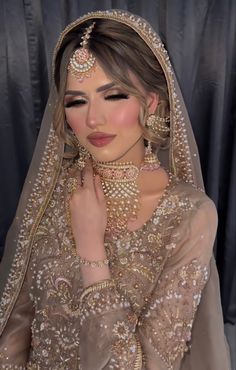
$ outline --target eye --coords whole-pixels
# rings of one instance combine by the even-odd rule
[[[113,94],[107,95],[105,98],[105,100],[113,100],[128,99],[129,97],[129,95],[124,93],[115,93]]]
[[[64,107],[66,108],[75,107],[73,106],[78,106],[86,104],[86,100],[82,99],[76,99],[78,100],[69,101],[64,104]]]

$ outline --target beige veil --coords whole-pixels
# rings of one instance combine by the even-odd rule
[[[63,157],[64,145],[55,134],[53,126],[53,114],[57,97],[55,85],[53,81],[38,140],[35,151],[22,193],[15,218],[7,237],[5,252],[0,268],[0,294],[1,298],[0,309],[0,333],[2,333],[16,301],[25,277],[35,233],[49,201],[59,174]],[[159,152],[161,162],[177,177],[203,190],[203,185],[198,153],[187,112],[166,50],[158,36],[146,21],[139,17],[122,10],[108,10],[89,13],[69,25],[61,34],[55,49],[54,59],[66,34],[86,21],[93,18],[111,19],[125,24],[135,30],[151,49],[159,62],[164,72],[168,88],[170,105],[170,119],[171,131],[170,146],[166,149]],[[210,278],[204,290],[193,328],[191,351],[185,355],[181,370],[226,370],[230,369],[229,359],[224,334],[217,273],[213,257],[212,257]]]

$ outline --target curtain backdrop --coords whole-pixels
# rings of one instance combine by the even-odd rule
[[[33,152],[48,94],[51,75],[51,63],[53,48],[60,33],[67,24],[88,11],[116,8],[124,9],[140,15],[148,20],[159,33],[168,50],[185,99],[198,145],[207,194],[215,201],[219,215],[219,225],[216,244],[216,256],[220,277],[223,308],[226,322],[235,323],[236,319],[236,194],[236,107],[234,101],[236,94],[236,0],[159,0],[127,1],[41,0],[0,0],[0,246],[2,254],[6,234],[14,215],[18,200]]]

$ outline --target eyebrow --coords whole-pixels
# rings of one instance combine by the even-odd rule
[[[111,83],[109,83],[99,87],[96,90],[96,92],[102,92],[111,88],[115,86],[115,83],[113,82]],[[65,93],[65,95],[71,95],[75,96],[79,95],[83,96],[87,95],[82,91],[76,90],[67,90]]]

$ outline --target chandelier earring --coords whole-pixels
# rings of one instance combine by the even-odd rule
[[[141,166],[140,170],[145,171],[151,171],[156,170],[160,168],[160,162],[156,155],[156,154],[153,153],[152,148],[151,142],[148,140],[147,146],[145,148],[145,153],[143,162]]]
[[[91,160],[91,155],[87,149],[79,143],[78,137],[77,139],[77,146],[79,154],[79,156],[76,160],[76,162],[77,166],[80,171],[85,167],[86,163],[90,158]]]
[[[150,140],[147,141],[147,145],[145,148],[145,152],[143,164],[141,166],[141,170],[151,171],[156,170],[160,168],[160,162],[155,153],[153,153],[152,149],[152,145]],[[155,134],[154,129],[157,125],[158,119],[161,117],[159,117],[154,114],[150,114],[147,119],[146,122],[146,127],[152,131]]]

